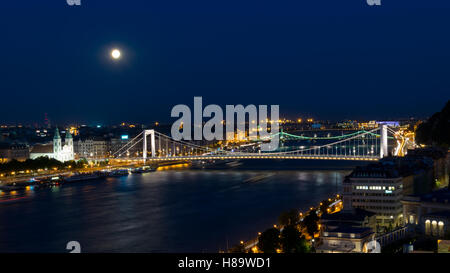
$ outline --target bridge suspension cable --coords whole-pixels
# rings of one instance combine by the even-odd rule
[[[142,139],[143,132],[142,132],[140,133],[121,147],[116,151],[112,153],[113,158],[114,157],[117,155],[121,156],[120,155],[121,151],[128,151],[138,143],[143,140]]]
[[[396,132],[384,125],[368,131],[363,130],[341,136],[325,137],[309,137],[297,136],[283,132],[277,133],[298,139],[338,140],[334,142],[315,146],[298,146],[291,150],[268,152],[257,150],[258,145],[244,145],[232,150],[218,150],[213,152],[211,148],[180,140],[174,140],[169,136],[153,130],[146,130],[135,137],[113,154],[121,156],[125,151],[128,157],[130,151],[143,140],[142,151],[142,157],[145,163],[149,152],[152,159],[189,160],[215,158],[225,159],[226,158],[266,158],[270,157],[285,158],[297,158],[314,157],[314,159],[325,158],[375,160],[387,155],[387,132]],[[150,143],[151,151],[147,151],[147,136],[151,137]],[[244,151],[247,149],[253,149],[253,151]],[[135,153],[139,156],[139,151]]]

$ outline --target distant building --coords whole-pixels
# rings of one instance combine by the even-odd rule
[[[7,162],[14,159],[16,160],[23,161],[29,158],[29,149],[28,145],[25,144],[15,143],[2,142],[1,144],[0,142],[0,163],[2,163]]]
[[[368,122],[364,122],[358,123],[358,128],[361,129],[365,129],[365,130],[369,129],[373,129],[379,127],[376,121],[370,121]]]
[[[338,128],[347,129],[353,129],[358,127],[358,123],[355,121],[348,120],[346,121],[340,122],[336,124],[337,129]]]
[[[379,125],[387,125],[391,127],[398,127],[400,126],[400,122],[398,121],[377,121],[376,123]]]
[[[111,155],[117,152],[121,153],[120,152],[120,149],[129,142],[129,139],[121,138],[112,138],[110,141],[109,151]]]
[[[321,129],[322,128],[322,124],[318,123],[315,123],[311,125],[311,128],[314,129]]]
[[[73,140],[72,136],[68,130],[66,134],[64,146],[62,145],[62,141],[59,132],[58,128],[56,128],[53,143],[46,144],[40,145],[35,145],[32,149],[30,153],[30,159],[35,159],[39,157],[46,157],[55,159],[63,162],[67,161],[74,160],[74,153]]]
[[[371,121],[367,122],[362,122],[358,123],[358,128],[361,129],[373,129],[381,126],[382,125],[386,125],[392,127],[399,127],[400,125],[401,124],[397,121]]]
[[[105,158],[109,156],[109,142],[106,140],[102,138],[94,138],[96,137],[88,139],[76,141],[75,148],[75,156],[78,158]]]

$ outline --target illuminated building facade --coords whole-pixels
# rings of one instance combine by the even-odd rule
[[[28,145],[24,144],[16,143],[8,143],[2,142],[4,143],[0,143],[0,163],[8,162],[9,161],[14,159],[19,161],[23,161],[29,158],[29,149]]]
[[[100,138],[92,138],[90,139],[81,140],[76,141],[75,150],[75,156],[78,158],[104,158],[108,157],[109,153],[108,154],[109,148],[108,141]]]
[[[344,179],[343,186],[343,196],[344,212],[349,212],[356,208],[372,212],[376,214],[377,227],[393,227],[402,223],[402,216],[403,210],[401,200],[403,197],[403,184],[402,177],[395,168],[380,164],[375,164],[356,168],[353,172]]]
[[[73,140],[72,136],[68,130],[66,133],[64,145],[62,145],[62,140],[57,127],[55,133],[52,144],[42,145],[35,145],[32,149],[30,153],[30,159],[35,159],[39,157],[44,157],[53,158],[62,162],[74,160],[74,149]]]
[[[352,227],[346,226],[344,227],[339,227],[329,230],[322,232],[321,237],[321,244],[316,247],[316,253],[358,253],[367,252],[367,244],[375,239],[375,234],[370,227]]]

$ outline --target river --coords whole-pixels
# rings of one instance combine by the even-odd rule
[[[78,241],[81,245],[81,252],[217,252],[240,241],[254,238],[257,232],[261,232],[275,224],[280,213],[285,210],[296,208],[304,210],[339,192],[342,180],[349,171],[299,170],[206,170],[172,169],[142,174],[131,174],[127,177],[112,178],[55,187],[50,189],[28,190],[23,198],[19,198],[13,202],[4,202],[0,204],[0,252],[69,252],[65,248],[68,241]]]

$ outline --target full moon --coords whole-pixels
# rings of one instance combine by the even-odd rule
[[[121,52],[117,49],[115,49],[111,51],[111,54],[112,58],[117,59],[119,59],[121,55]]]

